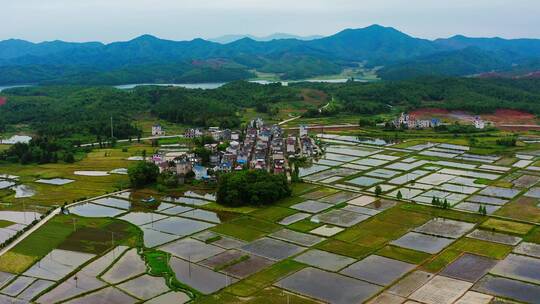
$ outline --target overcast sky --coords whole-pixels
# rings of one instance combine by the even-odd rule
[[[0,39],[19,38],[36,42],[57,39],[71,41],[100,41],[107,42],[131,39],[142,34],[150,34],[173,40],[186,40],[198,37],[211,38],[227,34],[252,34],[260,36],[281,32],[303,35],[330,35],[343,29],[364,27],[375,23],[396,28],[416,37],[429,38],[447,37],[457,34],[476,36],[515,38],[519,37],[540,38],[540,0],[0,0],[0,12],[2,19],[0,30]]]

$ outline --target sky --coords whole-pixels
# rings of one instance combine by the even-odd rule
[[[359,28],[375,24],[394,27],[413,36],[431,39],[448,37],[458,34],[475,37],[540,38],[540,0],[534,0],[0,0],[0,14],[2,21],[0,28],[0,40],[15,38],[37,42],[54,40],[77,41],[98,41],[107,42],[128,40],[143,34],[149,34],[172,40],[189,40],[195,38],[213,38],[229,34],[249,34],[263,36],[278,32],[302,35],[330,35],[346,28]]]

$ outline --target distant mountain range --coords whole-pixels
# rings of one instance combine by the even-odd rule
[[[252,35],[226,35],[210,39],[207,40],[209,41],[223,44],[227,44],[241,39],[248,38],[257,41],[268,41],[284,39],[294,39],[307,41],[312,40],[323,38],[324,36],[319,35],[305,36],[300,36],[291,34],[283,33],[275,33],[270,35],[261,37],[256,36]]]
[[[58,41],[35,43],[15,39],[0,41],[0,85],[27,83],[58,84],[105,84],[175,82],[203,82],[226,81],[255,77],[254,71],[278,74],[283,79],[301,79],[323,75],[340,73],[346,67],[357,66],[360,62],[372,67],[380,66],[379,75],[384,79],[400,79],[425,76],[463,76],[512,70],[535,74],[540,56],[540,39],[472,38],[457,36],[446,39],[429,40],[412,37],[393,28],[374,25],[360,29],[347,29],[331,36],[309,40],[279,36],[255,39],[246,37],[225,44],[199,39],[188,41],[175,41],[160,39],[150,35],[144,35],[129,41],[106,44],[97,42],[77,43]]]

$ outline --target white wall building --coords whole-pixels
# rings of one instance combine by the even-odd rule
[[[486,124],[485,123],[478,115],[476,118],[475,116],[474,124],[475,128],[480,129],[484,129]]]
[[[157,124],[152,126],[152,136],[160,136],[165,134],[164,130],[163,130],[161,125]]]

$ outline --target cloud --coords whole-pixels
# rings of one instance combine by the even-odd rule
[[[21,38],[36,41],[59,39],[75,41],[107,41],[126,40],[145,33],[176,40],[244,33],[263,35],[279,32],[307,35],[316,34],[332,34],[344,28],[362,27],[375,23],[392,26],[415,36],[433,38],[462,34],[474,36],[532,37],[540,38],[540,0],[456,0],[448,1],[426,0],[196,0],[19,0],[0,0],[3,23],[9,25],[0,27],[0,39]]]

